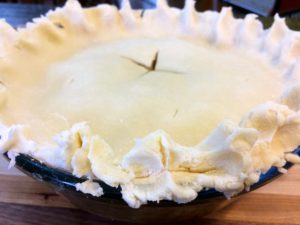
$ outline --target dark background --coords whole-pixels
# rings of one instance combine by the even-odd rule
[[[22,27],[25,23],[30,21],[34,18],[44,14],[49,10],[54,8],[57,6],[61,6],[66,2],[63,0],[14,0],[6,1],[0,0],[0,18],[5,18],[8,23],[15,27]],[[199,11],[212,10],[219,11],[222,6],[227,6],[228,4],[221,0],[196,0],[195,8]],[[155,7],[156,0],[130,0],[132,8],[136,9],[139,8],[151,8]],[[85,7],[93,6],[99,4],[104,3],[113,4],[120,8],[120,0],[90,0],[86,1],[79,1]],[[182,8],[184,4],[184,0],[167,0],[171,6]],[[239,9],[243,16],[247,11]]]
[[[290,14],[294,14],[300,11],[300,0],[195,0],[196,4],[196,10],[201,11],[210,9],[215,10],[219,10],[222,6],[227,5],[233,5],[237,8],[242,9],[247,12],[253,12],[263,16],[270,16],[276,13],[280,13],[282,15],[289,16]],[[32,4],[46,5],[49,7],[60,6],[64,4],[67,0],[0,0],[0,3],[9,3]],[[119,7],[122,0],[79,0],[81,4],[85,7],[94,6],[98,4],[103,3],[113,4]],[[156,0],[130,0],[132,8],[151,8],[155,6]],[[182,8],[184,4],[184,0],[168,0],[169,5],[177,7]]]
[[[287,22],[291,29],[300,30],[300,0],[195,0],[195,7],[197,11],[213,10],[218,12],[224,6],[231,6],[236,17],[243,17],[248,13],[255,13],[262,16],[258,18],[264,22],[265,27],[270,27],[274,13],[279,13],[287,18]],[[30,21],[34,18],[44,14],[49,10],[54,8],[57,6],[62,6],[66,1],[64,0],[0,0],[0,18],[3,18],[14,27],[22,27],[25,23]],[[157,0],[130,0],[132,8],[136,9],[139,8],[154,8]],[[85,7],[92,6],[103,3],[113,4],[120,8],[120,0],[86,0],[84,1],[80,0],[80,3]],[[182,8],[184,4],[184,0],[168,0],[170,6]],[[287,6],[294,6],[288,9]],[[288,5],[289,1],[291,5]],[[299,5],[299,8],[296,6]]]
[[[67,0],[5,0],[0,0],[0,2],[7,3],[21,3],[26,4],[30,3],[31,4],[41,4],[53,6],[59,6],[63,5],[66,1]],[[218,9],[216,8],[220,7],[225,4],[223,1],[219,0],[195,0],[198,9],[204,9],[213,8]],[[79,1],[82,5],[86,7],[93,6],[103,3],[114,4],[118,6],[120,5],[121,0],[79,0]],[[138,8],[144,6],[154,6],[156,1],[157,0],[130,0],[131,4],[134,8]],[[184,0],[168,0],[169,4],[176,7],[182,8],[184,4]]]

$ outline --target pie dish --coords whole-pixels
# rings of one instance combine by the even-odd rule
[[[100,181],[97,181],[103,189],[104,194],[99,198],[91,195],[76,191],[76,184],[84,182],[87,179],[76,177],[66,171],[55,169],[43,164],[27,155],[20,154],[16,158],[16,162],[15,166],[21,171],[37,180],[47,184],[51,187],[58,193],[62,195],[66,198],[73,204],[79,208],[100,216],[106,219],[143,224],[177,224],[180,222],[186,222],[190,221],[195,224],[195,220],[212,213],[225,207],[239,199],[244,194],[254,190],[272,181],[282,175],[276,167],[272,167],[268,172],[262,174],[259,181],[251,186],[250,190],[241,192],[236,196],[230,199],[224,198],[223,194],[213,189],[209,189],[199,192],[196,199],[186,204],[178,204],[172,201],[149,202],[149,204],[144,205],[138,209],[130,208],[122,199],[121,189],[111,187]],[[288,170],[293,164],[288,163],[283,167]],[[300,155],[300,148],[297,148],[293,153]]]
[[[224,8],[220,13],[208,11],[198,14],[194,9],[193,1],[187,1],[183,10],[168,7],[164,1],[157,1],[157,9],[144,11],[132,10],[126,0],[121,10],[105,4],[83,10],[77,1],[68,1],[65,6],[49,12],[46,16],[36,19],[25,27],[16,31],[3,21],[0,22],[1,127],[0,151],[6,152],[13,166],[19,153],[26,154],[52,167],[69,171],[76,177],[87,177],[87,181],[76,183],[77,190],[101,198],[104,192],[97,179],[109,186],[121,188],[122,197],[130,207],[137,208],[151,201],[172,200],[178,203],[186,203],[195,199],[200,191],[214,188],[229,198],[249,188],[259,181],[260,176],[274,166],[282,173],[286,173],[285,162],[300,163],[300,157],[292,153],[300,143],[300,132],[299,34],[288,29],[283,19],[277,16],[271,28],[263,31],[262,25],[252,14],[243,19],[234,19],[230,8]]]

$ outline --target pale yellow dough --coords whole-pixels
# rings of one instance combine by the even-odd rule
[[[164,38],[160,39],[126,39],[117,41],[98,44],[90,48],[85,48],[59,62],[52,63],[43,74],[34,67],[30,69],[31,81],[29,85],[15,84],[18,90],[10,89],[10,93],[17,99],[22,99],[23,104],[15,104],[10,100],[1,111],[6,123],[26,124],[28,128],[28,137],[40,143],[51,140],[52,136],[77,122],[86,121],[95,133],[99,134],[118,152],[125,152],[132,148],[135,140],[159,129],[166,131],[177,143],[190,146],[196,145],[204,138],[221,122],[225,119],[231,119],[238,122],[242,116],[254,106],[275,98],[282,88],[280,77],[265,60],[257,60],[254,55],[244,53],[240,50],[229,48],[217,48],[202,41],[194,41],[175,38]],[[150,65],[158,53],[157,65],[154,71],[144,68]],[[11,112],[12,104],[15,112]]]

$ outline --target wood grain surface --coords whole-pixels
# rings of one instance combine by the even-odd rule
[[[107,224],[113,224],[111,222],[82,211],[69,203],[67,200],[57,194],[42,183],[35,181],[28,177],[24,176],[4,175],[0,175],[0,224],[98,224],[102,225]],[[300,224],[300,166],[294,166],[288,173],[267,185],[253,192],[246,194],[229,206],[219,211],[193,222],[192,224],[251,224],[255,225],[274,224],[284,224],[289,225]],[[114,224],[122,224],[120,223],[114,222]]]

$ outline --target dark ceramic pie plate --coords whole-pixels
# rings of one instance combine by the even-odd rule
[[[16,157],[16,167],[29,176],[37,180],[45,183],[49,185],[62,195],[69,199],[72,203],[80,208],[98,215],[104,218],[114,220],[153,224],[154,223],[171,223],[185,220],[190,220],[196,217],[200,217],[222,208],[237,199],[242,195],[246,193],[246,190],[235,197],[229,200],[224,197],[223,194],[213,189],[205,190],[199,192],[198,197],[193,201],[189,203],[181,205],[170,201],[161,201],[157,203],[152,202],[137,209],[130,208],[122,199],[120,188],[113,188],[98,180],[104,191],[104,195],[98,198],[93,196],[76,191],[75,184],[87,180],[83,178],[77,178],[70,173],[62,170],[55,169],[43,164],[29,156],[22,154]],[[274,166],[266,173],[261,175],[259,182],[251,186],[250,191],[254,190],[268,183],[274,179],[278,178],[281,174]],[[283,168],[289,169],[293,164],[288,162]],[[293,152],[300,155],[300,146]]]

